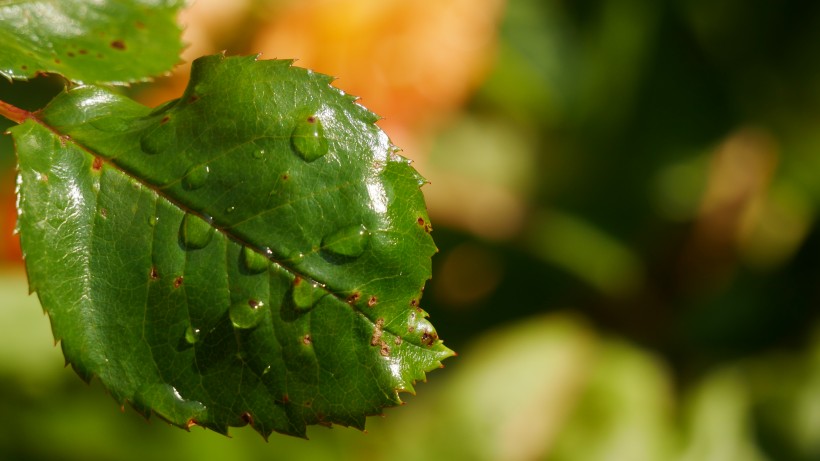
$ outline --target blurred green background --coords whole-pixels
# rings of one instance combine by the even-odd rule
[[[815,221],[820,201],[820,3],[796,1],[512,0],[399,2],[395,0],[238,1],[230,4],[201,0],[181,17],[190,44],[185,59],[227,48],[229,53],[265,52],[263,57],[299,57],[298,64],[338,76],[336,86],[363,97],[362,103],[386,117],[380,124],[433,184],[425,186],[439,252],[423,303],[446,344],[458,352],[400,407],[369,419],[367,433],[339,427],[310,429],[310,441],[273,435],[267,443],[249,428],[233,429],[231,439],[196,428],[187,433],[119,408],[97,383],[87,386],[66,367],[35,297],[29,295],[13,229],[14,201],[13,149],[8,135],[0,141],[0,389],[0,460],[208,459],[501,460],[819,460],[820,452],[820,230]],[[29,83],[0,82],[0,99],[32,109],[40,107],[61,87],[58,80],[42,78]],[[151,105],[174,96],[186,79],[183,65],[173,77],[127,90]]]

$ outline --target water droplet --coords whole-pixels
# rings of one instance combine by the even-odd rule
[[[242,251],[242,261],[248,272],[255,274],[263,272],[269,268],[269,261],[267,257],[255,251],[248,247],[244,247]]]
[[[328,142],[325,136],[323,127],[317,116],[310,116],[305,119],[299,121],[293,131],[291,137],[291,143],[296,152],[306,161],[311,162],[328,153]]]
[[[253,157],[257,159],[261,159],[261,158],[265,157],[266,153],[265,149],[258,149],[253,152]]]
[[[198,189],[204,185],[208,177],[210,170],[207,165],[197,165],[188,169],[182,181],[183,187],[188,190]]]
[[[370,234],[363,225],[355,225],[342,228],[324,237],[322,243],[324,249],[338,255],[352,257],[357,257],[361,255],[368,245]]]
[[[305,258],[305,254],[299,251],[294,251],[290,253],[289,253],[286,260],[289,263],[293,265],[297,265],[301,263],[304,259]]]
[[[235,303],[229,309],[229,317],[234,327],[241,329],[250,329],[256,327],[260,322],[264,316],[264,303],[256,300],[248,300],[250,301]]]
[[[229,214],[234,212],[235,210],[235,206],[230,206],[225,209],[225,212]]]
[[[156,155],[162,150],[159,143],[153,136],[147,135],[140,138],[140,147],[143,152],[150,155]]]
[[[196,344],[199,341],[201,333],[200,329],[189,326],[185,332],[185,338],[186,342],[192,345]]]
[[[327,292],[323,289],[322,285],[314,281],[308,280],[297,276],[294,281],[292,291],[292,298],[296,307],[301,310],[310,310]]]
[[[101,131],[116,133],[122,133],[134,128],[134,118],[110,116],[112,117],[104,117],[93,120],[89,122],[91,126]]]
[[[206,247],[210,242],[213,236],[214,228],[212,225],[200,218],[191,214],[186,214],[183,218],[180,231],[183,244],[188,249],[200,249]]]

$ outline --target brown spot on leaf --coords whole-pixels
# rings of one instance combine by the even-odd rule
[[[110,45],[113,48],[119,50],[124,50],[126,49],[126,45],[124,41],[120,39],[111,42]]]
[[[69,51],[68,53],[67,51],[67,56],[70,57],[75,57],[75,54],[74,53]]]
[[[161,119],[160,123],[163,124],[167,123],[170,119],[170,116],[166,115]]]
[[[371,346],[378,346],[380,355],[385,356],[389,356],[390,352],[390,349],[386,342],[383,338],[383,331],[384,319],[380,318],[376,320],[374,327],[374,332],[370,342]]]
[[[192,418],[188,420],[185,426],[185,429],[189,431],[190,431],[191,427],[197,426],[198,424],[196,420]]]
[[[55,64],[61,64],[61,60],[59,58],[55,58],[54,61]]]
[[[417,299],[413,299],[410,301],[410,305],[415,307],[418,306],[418,301]]]
[[[309,123],[315,123],[316,121],[316,117],[314,116],[310,116],[305,120]]]
[[[95,157],[92,164],[92,169],[95,171],[100,171],[102,167],[103,163],[103,159],[99,157]]]
[[[401,337],[402,336],[397,336],[394,341],[396,345],[401,345],[403,341]]]
[[[89,52],[85,49],[81,49],[77,51],[79,52],[78,53],[82,55],[85,55]]]
[[[377,304],[378,300],[376,296],[372,295],[371,295],[367,302],[368,307],[373,307]]]
[[[250,412],[245,411],[247,412],[242,413],[240,417],[246,423],[251,426],[254,426],[254,421],[253,417]]]
[[[189,103],[193,103],[199,100],[200,98],[198,95],[194,94],[195,95],[191,95],[188,100]]]
[[[372,334],[370,345],[375,346],[380,343],[383,332],[384,319],[380,318],[375,321],[373,336]]]
[[[427,346],[431,346],[438,338],[437,334],[434,332],[430,332],[426,331],[422,334],[421,338],[421,342]]]
[[[304,345],[311,345],[312,343],[312,339],[310,335],[308,334],[303,337],[302,341]]]
[[[354,293],[349,296],[348,296],[346,300],[348,304],[353,304],[359,300],[361,296],[362,295],[358,292],[354,292]]]
[[[149,275],[152,280],[156,280],[159,279],[159,276],[157,268],[154,266],[152,266],[150,271]]]
[[[285,405],[286,404],[290,403],[290,399],[288,394],[284,394],[282,397],[282,401]]]
[[[174,279],[174,283],[173,284],[174,288],[179,288],[183,283],[183,276],[179,276]]]

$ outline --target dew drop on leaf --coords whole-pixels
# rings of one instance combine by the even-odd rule
[[[188,190],[194,190],[202,187],[205,183],[211,170],[207,165],[198,165],[190,168],[186,173],[182,181],[183,187]]]
[[[292,294],[292,298],[296,307],[301,310],[310,310],[326,293],[322,286],[316,282],[298,277],[297,276],[293,283]]]
[[[367,230],[364,225],[355,225],[342,228],[324,237],[322,243],[324,249],[341,256],[356,257],[360,256],[366,248],[369,241],[370,234]]]
[[[298,122],[291,135],[291,143],[296,152],[306,161],[311,162],[323,156],[328,153],[328,142],[325,136],[323,127],[317,116],[310,116],[305,119]]]
[[[249,301],[234,303],[229,309],[229,317],[234,327],[240,329],[250,329],[256,327],[260,322],[264,315],[264,303],[256,300],[249,300]]]
[[[269,268],[269,260],[263,255],[255,251],[248,247],[244,247],[242,251],[242,261],[248,272],[255,274],[263,272]]]
[[[200,329],[189,326],[185,332],[185,339],[188,344],[192,345],[196,344],[199,340],[201,333]]]
[[[140,138],[140,147],[143,152],[149,155],[155,155],[160,152],[160,148],[158,143],[155,138],[149,134]]]
[[[287,255],[287,262],[293,265],[297,265],[301,263],[304,259],[305,257],[304,253],[303,253],[299,251],[294,251]]]
[[[253,152],[253,157],[257,159],[260,159],[264,157],[266,153],[267,152],[263,149],[258,149]]]
[[[189,213],[184,216],[180,229],[181,240],[186,249],[200,249],[206,247],[211,241],[214,231],[214,227],[202,219]]]

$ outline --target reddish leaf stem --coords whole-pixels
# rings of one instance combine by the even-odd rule
[[[23,123],[27,119],[32,117],[32,113],[23,109],[17,107],[5,102],[5,101],[0,100],[0,114],[6,118],[18,124]]]

